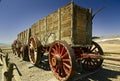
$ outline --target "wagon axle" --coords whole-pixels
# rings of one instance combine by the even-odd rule
[[[59,54],[56,54],[52,59],[52,65],[54,66],[58,65],[59,67],[61,64],[62,60]]]
[[[103,59],[107,60],[120,61],[120,58],[113,58],[115,57],[111,58],[113,57],[108,57],[104,55],[100,55],[88,54],[81,54],[79,58],[77,56],[77,60],[86,59],[90,59],[88,58],[95,59],[101,59],[105,60]]]

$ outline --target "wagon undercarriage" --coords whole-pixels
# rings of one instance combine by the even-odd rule
[[[63,81],[67,80],[77,72],[79,71],[79,72],[84,70],[85,71],[93,71],[99,68],[101,65],[103,61],[103,60],[100,56],[103,55],[103,52],[101,48],[97,43],[93,42],[92,43],[91,45],[82,47],[80,46],[75,46],[71,47],[67,42],[63,41],[54,41],[50,46],[46,46],[46,47],[39,44],[38,40],[34,39],[35,40],[31,40],[30,47],[29,45],[30,50],[33,50],[33,52],[29,53],[29,55],[31,63],[35,64],[35,65],[39,63],[42,59],[43,54],[46,53],[50,53],[48,54],[50,67],[54,74],[59,80]],[[36,46],[36,45],[40,45],[41,46]],[[39,51],[37,51],[38,49]],[[37,53],[39,52],[39,54]],[[32,46],[34,47],[31,47]],[[99,55],[99,58],[98,57]]]

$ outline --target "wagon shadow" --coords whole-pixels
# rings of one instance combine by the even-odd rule
[[[99,71],[94,74],[88,76],[81,79],[82,80],[76,80],[79,81],[92,81],[90,80],[95,81],[113,81],[108,78],[112,78],[117,79],[117,76],[120,76],[120,71],[115,71],[103,68],[102,67]]]
[[[48,56],[44,55],[42,58],[42,61],[37,65],[35,66],[41,69],[43,69],[47,71],[50,71],[51,70],[49,64],[48,60]]]

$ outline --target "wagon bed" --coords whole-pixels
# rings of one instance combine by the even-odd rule
[[[57,40],[63,40],[67,41],[70,45],[89,45],[91,44],[92,32],[92,23],[91,19],[92,15],[91,9],[84,8],[76,5],[74,3],[70,3],[66,5],[61,8],[60,8],[54,12],[43,18],[38,21],[31,26],[31,36],[36,36],[40,41],[42,44],[43,45],[48,45],[54,41]],[[21,33],[18,37],[21,42],[22,39],[24,43],[24,40],[28,40],[26,38],[30,37],[28,36],[26,36],[30,34],[25,35],[23,35],[29,31],[27,30],[23,32],[21,32]],[[20,38],[21,34],[22,34],[23,34],[21,38]]]

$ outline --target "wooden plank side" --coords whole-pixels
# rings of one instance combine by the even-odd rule
[[[88,10],[87,18],[88,16],[87,20],[88,18],[87,29],[87,44],[90,44],[91,46],[92,42],[92,9],[90,7]]]
[[[69,36],[70,38],[71,34],[71,20],[69,18],[67,21],[63,21],[63,23],[61,25],[61,37],[65,37]]]
[[[53,30],[53,14],[51,14],[47,16],[47,34],[49,37],[50,34]]]
[[[31,28],[31,35],[34,36],[36,36],[40,41],[40,33],[39,35],[40,32],[39,21],[38,21],[32,25]]]
[[[41,25],[40,23],[41,27],[41,39],[40,37],[42,45],[45,45],[46,41],[46,18],[44,17],[41,21]]]
[[[71,44],[72,42],[71,37],[72,33],[71,35],[72,31],[71,33],[72,28],[71,25],[72,21],[71,23],[72,11],[72,9],[71,4],[69,4],[61,8],[61,40],[63,40],[67,41],[67,43]]]
[[[47,32],[46,41],[46,45],[49,45],[50,44],[59,38],[58,25],[59,20],[58,17],[59,12],[57,11],[55,11],[55,12],[47,16]]]
[[[27,29],[22,32],[18,34],[17,39],[18,40],[23,44],[27,44],[28,38],[27,40],[28,36],[28,29]]]
[[[67,5],[59,9],[53,13],[48,15],[49,16],[44,17],[41,21],[42,21],[41,28],[42,26],[41,35],[41,41],[43,45],[49,44],[56,40],[61,40],[70,41],[69,43],[71,43],[71,6],[70,4]]]
[[[74,21],[74,44],[77,45],[85,45],[90,44],[88,41],[88,39],[91,39],[91,35],[88,34],[91,33],[90,28],[88,28],[90,24],[88,26],[89,21],[90,22],[92,21],[88,19],[90,19],[89,16],[91,14],[88,14],[88,9],[80,7],[76,5],[75,4],[74,13],[74,18],[75,16]]]
[[[23,38],[22,43],[25,44],[25,39],[26,41],[25,34],[25,29],[23,32]]]
[[[25,29],[23,32],[23,38],[22,42],[24,45],[25,41]]]
[[[17,36],[17,40],[21,42],[22,42],[23,36],[23,32],[20,32]]]
[[[21,40],[21,34],[20,32],[17,36],[17,40]]]
[[[35,31],[36,29],[35,35],[38,39],[39,41],[40,39],[40,34],[39,34],[41,30],[39,26],[39,22],[40,21],[36,22],[36,26],[35,24],[36,28]]]
[[[56,11],[53,13],[48,15],[47,18],[47,22],[46,20],[47,25],[47,29],[46,32],[47,30],[47,35],[45,36],[46,38],[46,44],[49,44],[56,40],[64,40],[68,41],[69,40],[70,42],[71,38],[70,39],[71,35],[71,19],[70,21],[71,17],[71,5],[69,4],[65,6],[61,8],[60,8]],[[44,33],[43,31],[42,33]]]
[[[29,34],[29,29],[26,29],[24,32],[24,36],[26,36],[22,39],[24,39],[24,44],[28,44],[28,42],[29,38],[28,40]]]

